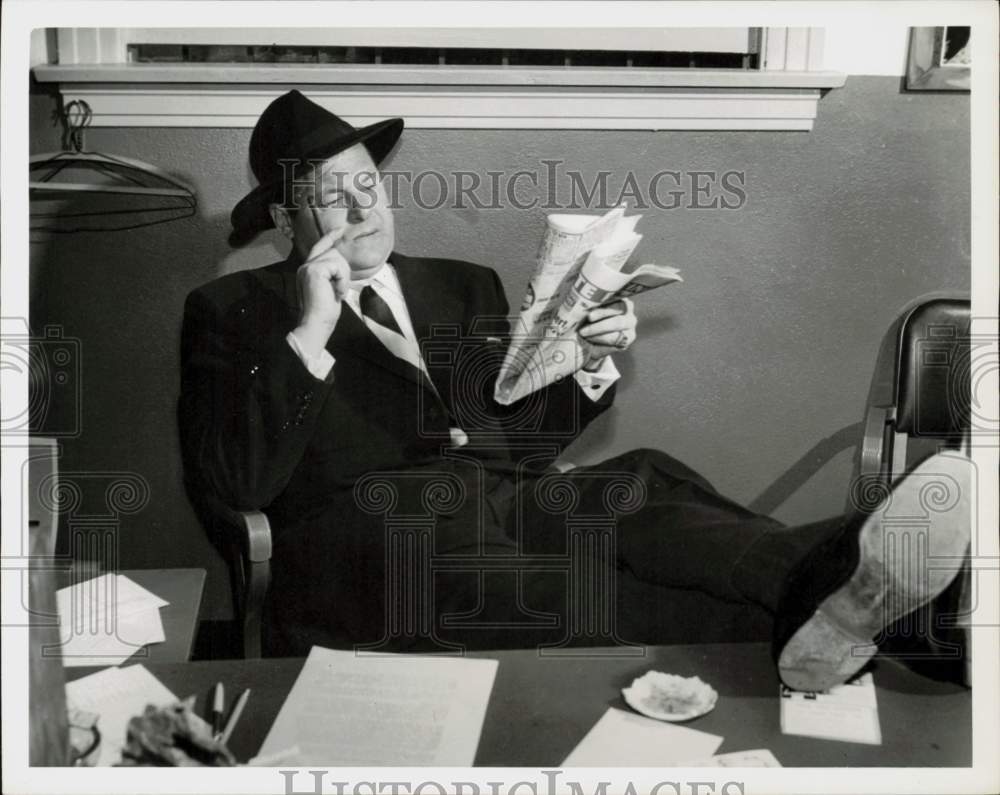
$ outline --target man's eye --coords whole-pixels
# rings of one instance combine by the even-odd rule
[[[330,208],[339,208],[348,206],[345,194],[341,193],[337,193],[335,194],[328,194],[321,197],[316,204],[317,207],[325,209]]]

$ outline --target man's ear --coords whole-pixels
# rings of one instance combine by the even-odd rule
[[[288,209],[277,203],[271,203],[268,207],[270,214],[275,226],[284,236],[290,240],[294,240],[294,234],[291,216]]]

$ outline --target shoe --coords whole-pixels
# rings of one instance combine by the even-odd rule
[[[813,548],[793,569],[784,582],[775,621],[773,651],[781,680],[794,690],[823,691],[849,680],[878,652],[876,641],[891,622],[931,602],[955,579],[969,551],[973,505],[973,464],[960,453],[946,452],[932,456],[902,478],[874,510],[846,522],[837,531]]]

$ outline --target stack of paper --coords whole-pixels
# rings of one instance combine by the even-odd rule
[[[297,745],[299,763],[307,765],[373,766],[469,766],[473,763],[498,663],[494,660],[407,655],[363,655],[314,646],[258,754],[263,757],[286,753]]]
[[[124,668],[109,668],[66,684],[66,697],[68,708],[99,714],[97,727],[101,734],[101,742],[97,765],[112,765],[120,760],[129,720],[143,713],[147,704],[162,707],[175,703],[178,699],[142,665],[134,665]]]
[[[782,686],[780,690],[780,724],[783,733],[867,744],[878,745],[882,742],[875,687],[871,673],[867,673],[852,681],[818,693],[792,691]]]
[[[159,609],[169,603],[122,575],[109,573],[57,591],[57,605],[60,618],[63,664],[67,666],[90,666],[119,665],[144,645],[165,641],[165,636]]]

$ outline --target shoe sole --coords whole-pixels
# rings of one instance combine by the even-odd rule
[[[822,601],[811,617],[794,633],[782,649],[778,662],[781,680],[795,690],[822,691],[842,683],[858,672],[878,650],[874,641],[887,625],[933,600],[957,577],[960,562],[970,544],[972,496],[972,463],[965,456],[940,453],[927,460],[900,481],[887,500],[865,519],[857,536],[859,550],[857,567],[846,582]],[[956,566],[936,569],[927,566],[927,559],[956,559]],[[902,533],[884,532],[895,524]],[[953,504],[946,502],[949,496],[956,497]]]

